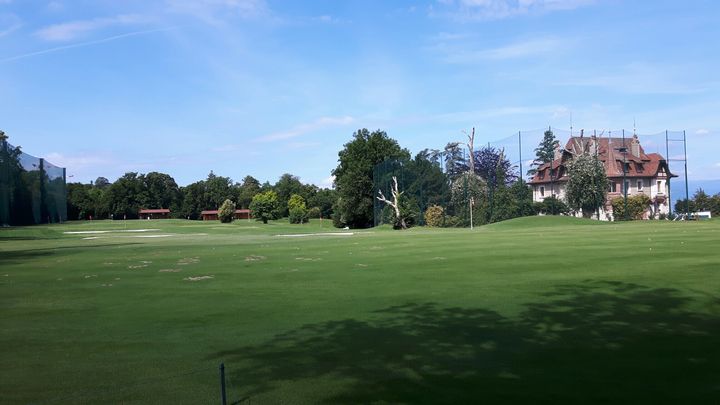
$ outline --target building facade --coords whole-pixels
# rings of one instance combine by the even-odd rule
[[[586,153],[596,155],[603,164],[609,183],[607,198],[600,212],[600,220],[614,220],[611,200],[623,196],[626,188],[628,197],[640,194],[648,195],[651,202],[644,215],[645,219],[656,218],[660,215],[670,213],[670,198],[669,179],[676,176],[670,172],[668,164],[664,157],[657,153],[645,153],[636,135],[630,138],[603,137],[571,137],[563,148],[557,148],[553,161],[540,165],[529,183],[533,192],[533,201],[542,202],[546,197],[554,196],[565,201],[565,191],[568,179],[567,167],[574,157]],[[576,213],[579,217],[583,213]]]

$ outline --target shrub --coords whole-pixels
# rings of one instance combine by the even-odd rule
[[[308,212],[305,201],[302,196],[297,194],[293,194],[290,198],[288,202],[289,214],[289,222],[295,224],[304,223],[308,221]]]
[[[444,220],[443,225],[445,227],[462,227],[466,226],[466,225],[465,221],[461,218],[456,216],[446,216]]]
[[[222,223],[231,223],[234,218],[235,209],[236,209],[235,203],[228,199],[226,199],[221,206],[218,211],[218,217]]]
[[[546,197],[539,207],[541,212],[548,215],[567,215],[569,212],[569,207],[560,199],[554,196],[549,196],[551,197]]]
[[[424,218],[426,226],[433,227],[438,227],[442,226],[444,218],[444,210],[441,206],[435,205],[431,205],[433,206],[428,207],[424,214]]]
[[[313,207],[309,209],[308,208],[307,217],[310,218],[319,218],[321,213],[321,209],[318,207]]]
[[[639,195],[634,195],[627,198],[627,211],[628,209],[627,218],[630,220],[638,220],[643,219],[643,217],[651,203],[650,198],[644,194],[637,194]],[[626,219],[624,197],[618,197],[613,199],[611,203],[613,211],[614,220],[618,221]]]
[[[266,191],[266,192],[255,194],[249,207],[254,218],[267,224],[269,219],[274,218],[278,215],[279,204],[277,194],[273,191]]]

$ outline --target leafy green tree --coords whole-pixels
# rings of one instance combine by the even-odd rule
[[[279,208],[279,204],[277,194],[273,191],[266,191],[257,194],[254,196],[249,208],[251,211],[253,217],[267,225],[269,219],[276,218],[276,213]]]
[[[319,216],[323,218],[332,218],[332,210],[333,206],[336,201],[337,197],[337,192],[332,189],[319,189],[316,193],[307,199],[307,205],[312,208],[317,208],[319,212]]]
[[[308,222],[308,211],[306,206],[305,199],[301,196],[297,194],[292,194],[288,202],[289,218],[289,222],[295,224]]]
[[[373,190],[373,167],[387,159],[409,159],[410,154],[406,149],[402,149],[394,139],[389,138],[385,132],[379,130],[371,133],[366,129],[361,129],[354,133],[351,141],[345,144],[343,149],[338,153],[339,159],[339,164],[333,171],[338,198],[333,209],[333,218],[336,226],[348,226],[352,228],[366,228],[373,225],[373,209],[376,190]]]
[[[182,188],[181,193],[183,197],[179,214],[182,218],[195,219],[199,219],[202,211],[208,208],[209,204],[206,198],[205,188],[206,189],[205,181],[201,180]]]
[[[430,205],[447,205],[450,200],[450,186],[447,180],[447,176],[443,173],[441,167],[427,151],[422,151],[416,155],[414,159],[404,164],[403,173],[405,187],[404,188],[406,194],[414,196],[421,211],[425,211]]]
[[[248,175],[243,179],[242,183],[239,187],[237,199],[239,207],[244,208],[248,208],[254,196],[255,195],[260,192],[260,182],[253,177]]]
[[[230,223],[234,219],[235,211],[236,207],[234,202],[228,199],[226,199],[220,207],[218,211],[218,217],[221,223]]]
[[[147,194],[142,176],[135,172],[128,172],[113,183],[105,190],[105,195],[109,206],[109,210],[114,219],[134,219],[138,218],[139,210],[147,199]]]
[[[282,217],[288,216],[289,207],[288,202],[292,195],[297,194],[301,194],[303,190],[303,186],[298,177],[288,173],[285,173],[280,177],[278,181],[273,187],[274,190],[277,194],[279,202],[279,216]]]
[[[207,203],[206,207],[203,209],[216,209],[227,199],[233,199],[235,193],[232,186],[232,181],[229,177],[217,176],[211,171],[205,182],[205,199]]]
[[[470,225],[470,211],[472,202],[473,218],[474,224],[481,224],[487,222],[488,202],[488,188],[486,182],[479,176],[469,172],[465,172],[454,181],[451,192],[451,204],[455,216],[457,216],[463,225]]]
[[[534,175],[537,169],[535,168],[543,164],[551,162],[554,158],[555,150],[560,147],[559,142],[555,137],[550,127],[544,134],[543,139],[535,150],[536,157],[527,173],[528,177]]]
[[[97,179],[93,182],[93,186],[100,189],[104,189],[110,186],[111,184],[107,178],[103,177],[97,177]]]
[[[180,190],[174,179],[168,174],[156,172],[151,172],[141,177],[143,179],[146,192],[146,198],[143,202],[144,208],[168,208],[174,212],[179,208],[180,198]]]
[[[588,153],[584,153],[575,157],[568,166],[568,176],[569,178],[566,189],[566,199],[570,208],[577,210],[581,210],[584,217],[591,217],[593,213],[603,206],[606,198],[608,187],[608,182],[602,162],[595,156]]]

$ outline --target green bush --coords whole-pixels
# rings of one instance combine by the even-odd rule
[[[221,206],[218,211],[218,217],[222,223],[231,223],[234,218],[235,209],[236,209],[235,203],[228,199],[226,199]]]
[[[424,215],[425,222],[426,226],[433,227],[438,227],[442,226],[444,218],[444,211],[443,207],[437,205],[433,205],[428,207]]]
[[[465,221],[461,218],[456,216],[446,216],[443,223],[443,227],[462,227],[466,226],[466,225]]]
[[[321,209],[318,207],[313,207],[309,209],[308,208],[307,217],[310,218],[319,218],[321,214]]]
[[[249,207],[254,218],[267,224],[269,219],[273,219],[278,215],[279,203],[277,195],[274,191],[266,191],[266,192],[255,194]]]
[[[634,195],[627,198],[627,220],[641,220],[651,204],[650,198],[644,194],[637,194],[639,195]],[[619,221],[625,220],[626,217],[625,212],[625,206],[624,197],[618,197],[613,199],[611,203],[613,210],[613,214],[614,220]]]
[[[290,198],[288,202],[289,214],[289,222],[295,224],[299,224],[304,223],[308,221],[308,212],[305,201],[303,197],[297,194],[293,194]]]

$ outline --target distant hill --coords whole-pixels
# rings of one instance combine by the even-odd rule
[[[688,180],[688,188],[690,199],[698,189],[701,188],[709,195],[720,193],[720,179],[716,180]],[[685,184],[683,178],[673,179],[671,183],[671,193],[673,208],[676,202],[680,199],[685,199]]]

